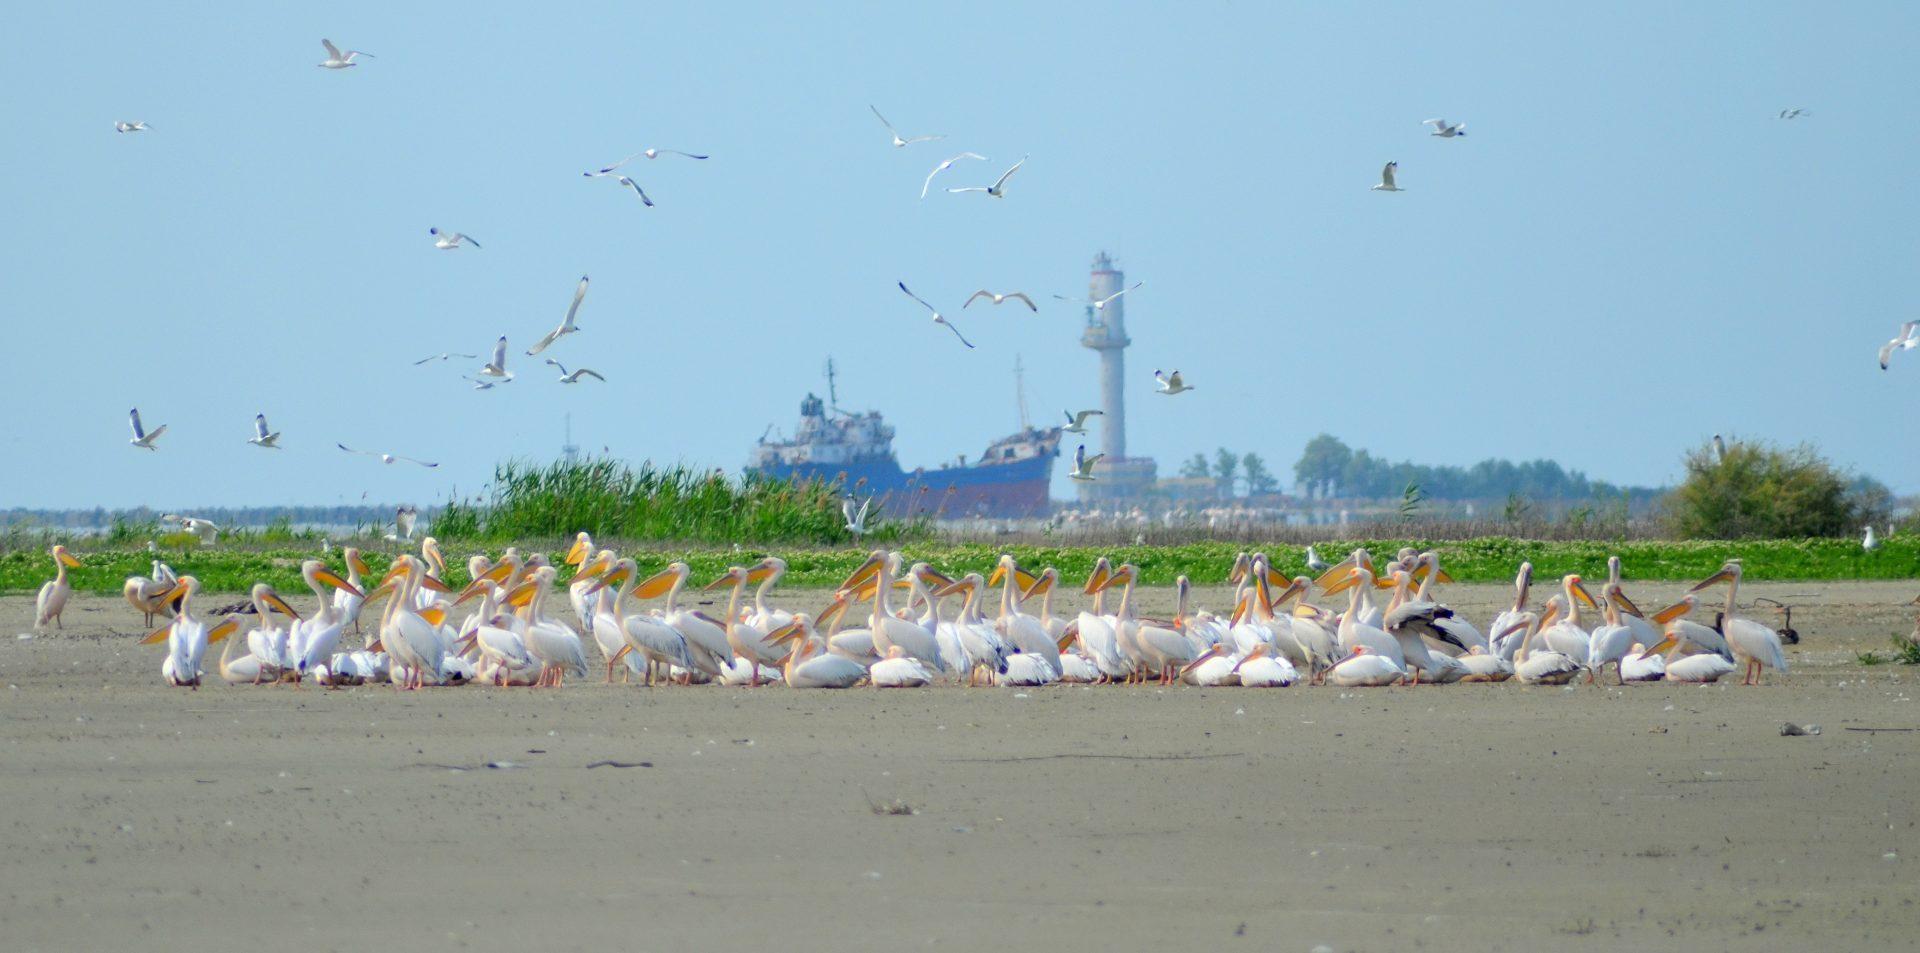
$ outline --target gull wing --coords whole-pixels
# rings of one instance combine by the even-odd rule
[[[342,60],[342,55],[339,49],[327,39],[323,38],[321,42],[331,60]]]
[[[969,348],[974,348],[973,344],[965,338],[963,334],[949,321],[942,318],[941,323],[946,325],[960,340],[964,344]]]
[[[359,450],[348,447],[341,443],[336,443],[337,447],[342,450],[350,453],[375,457],[381,457],[384,455],[378,452]]]
[[[256,435],[259,439],[264,440],[269,437],[269,428],[266,420],[263,414],[257,414],[254,422],[255,426]]]
[[[640,199],[646,207],[654,207],[655,203],[649,198],[641,187],[633,180],[629,177],[625,176],[620,176],[617,181],[621,185],[632,189]]]
[[[679,150],[665,149],[655,151],[666,153],[674,154],[697,160],[704,160],[710,157],[707,155],[699,155]]]
[[[1892,352],[1902,344],[1901,340],[1897,338],[1882,346],[1878,352],[1878,364],[1883,371],[1889,368]],[[135,419],[135,430],[137,435],[139,431],[137,413]]]
[[[583,275],[577,287],[561,327],[569,331],[578,330],[575,321],[577,312],[587,292],[589,283],[589,276]]]
[[[507,343],[507,337],[503,335],[497,340],[492,357],[492,366],[504,372],[506,363]]]
[[[597,372],[586,368],[578,368],[570,375],[576,381],[583,376],[590,376],[605,383],[605,378]]]
[[[903,281],[898,283],[898,287],[906,294],[921,304],[937,317],[940,316],[938,311],[931,305],[921,299],[907,288]]]
[[[1396,187],[1395,178],[1395,172],[1397,165],[1397,161],[1390,161],[1383,167],[1382,174],[1382,184],[1389,188]]]
[[[1103,306],[1123,295],[1142,286],[1144,281],[1137,281],[1133,285],[1116,292],[1096,302],[1096,304]]]
[[[135,408],[130,411],[130,421],[133,433],[136,439],[143,439],[146,437],[138,410]],[[1887,352],[1883,351],[1883,359],[1882,366],[1885,367],[1884,354]]]
[[[994,184],[992,189],[998,191],[1002,187],[1009,177],[1017,171],[1029,157],[1023,156],[1023,158],[1017,162],[1004,173]]]
[[[1017,299],[1026,304],[1032,312],[1037,313],[1037,307],[1030,297],[1023,292],[1013,292],[1004,297],[1010,300]]]
[[[877,107],[870,104],[870,109],[889,131],[897,138],[897,132],[893,126],[883,115],[878,112]]]
[[[428,468],[434,468],[440,465],[437,463],[432,463],[396,454],[391,454],[392,459],[412,463]]]
[[[971,295],[963,305],[963,309],[967,308],[973,301],[983,297],[992,299],[994,294],[984,289],[975,292],[972,296]]]
[[[645,149],[625,157],[617,162],[593,172],[582,173],[588,177],[595,177],[604,176],[613,172],[638,157],[645,154]]]

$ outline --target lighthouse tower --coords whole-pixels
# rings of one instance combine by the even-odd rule
[[[1125,331],[1125,296],[1114,299],[1098,310],[1088,305],[1081,345],[1097,352],[1100,359],[1100,451],[1106,455],[1095,467],[1095,482],[1077,484],[1081,503],[1089,503],[1137,497],[1155,482],[1158,467],[1151,458],[1131,458],[1127,455],[1125,400],[1126,381],[1124,352],[1131,342]],[[1102,300],[1124,288],[1124,275],[1104,251],[1094,257],[1089,282],[1089,299]]]

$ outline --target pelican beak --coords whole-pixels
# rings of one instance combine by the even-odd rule
[[[1643,660],[1663,653],[1674,647],[1678,643],[1678,638],[1672,635],[1668,635],[1653,646],[1645,650],[1638,658]]]
[[[736,567],[702,588],[703,592],[715,590],[744,578],[745,574],[744,570],[740,570]]]
[[[217,644],[223,641],[235,632],[239,627],[241,619],[237,616],[230,616],[209,630],[207,638],[209,644]]]
[[[773,574],[774,567],[763,562],[748,570],[746,574],[746,581],[750,584],[756,584],[763,581]]]
[[[1129,571],[1130,564],[1122,566],[1120,570],[1113,572],[1105,577],[1094,592],[1104,591],[1113,587],[1118,584],[1122,584],[1134,574]]]
[[[1252,599],[1250,594],[1241,597],[1238,601],[1229,623],[1230,627],[1236,627],[1244,621],[1251,605]]]
[[[642,599],[651,599],[660,597],[670,590],[678,575],[674,570],[668,569],[654,575],[643,582],[635,589],[634,594]]]
[[[1077,633],[1071,631],[1062,635],[1057,641],[1057,649],[1063,654],[1067,652],[1077,639]]]
[[[767,640],[769,644],[778,645],[784,645],[800,639],[804,633],[800,622],[796,620],[780,627],[769,633]]]
[[[1111,569],[1104,560],[1097,563],[1084,589],[1084,594],[1091,595],[1104,590],[1105,586],[1111,575]]]
[[[963,579],[951,583],[935,591],[934,595],[939,598],[944,598],[951,595],[971,589],[972,585],[968,580]]]
[[[1286,588],[1282,590],[1278,597],[1270,597],[1270,605],[1283,605],[1291,599],[1304,595],[1307,584],[1297,580],[1287,582]]]
[[[365,601],[370,603],[384,596],[390,596],[397,592],[397,584],[391,580],[387,580],[366,594]]]
[[[452,604],[456,607],[464,604],[480,594],[484,588],[483,583],[485,579],[477,579],[462,590]]]
[[[1692,611],[1693,603],[1684,600],[1655,613],[1649,621],[1663,626],[1672,621],[1680,618]]]
[[[296,620],[302,619],[301,615],[287,603],[277,593],[267,593],[263,598],[263,602],[284,614]]]
[[[1573,595],[1590,608],[1598,608],[1597,602],[1591,594],[1581,582],[1577,582],[1572,587]]]
[[[174,623],[168,623],[144,637],[138,644],[145,645],[156,644],[167,640],[172,629]]]
[[[79,559],[62,550],[56,554],[56,559],[61,563],[71,568],[76,568],[82,565]]]
[[[1216,643],[1181,670],[1183,676],[1191,673],[1207,662],[1222,656],[1225,650],[1224,643]]]
[[[1247,655],[1234,665],[1233,670],[1237,674],[1241,667],[1248,662],[1258,657],[1263,657],[1269,654],[1269,648],[1263,643],[1255,646],[1249,651]]]
[[[1023,600],[1047,593],[1052,589],[1056,577],[1042,575],[1022,595]]]
[[[865,561],[849,575],[839,588],[843,591],[854,589],[867,580],[878,574],[885,561],[886,555],[877,551]]]
[[[514,572],[514,565],[510,562],[505,560],[492,566],[475,581],[484,580],[489,580],[501,585],[506,585],[509,578]]]
[[[537,582],[529,580],[512,588],[502,597],[501,602],[516,608],[525,607],[531,602],[539,587]]]
[[[1016,581],[1023,590],[1028,589],[1035,585],[1039,578],[1032,573],[1022,568],[1016,568],[1015,573]]]
[[[1266,571],[1265,576],[1268,585],[1274,587],[1285,587],[1292,584],[1292,580],[1279,571],[1269,566]]]
[[[951,584],[954,580],[945,574],[929,566],[925,566],[916,574],[922,583],[930,586]]]
[[[347,592],[355,596],[364,598],[364,594],[360,589],[329,569],[322,568],[314,573],[315,579],[338,590]]]
[[[1687,591],[1695,593],[1719,583],[1731,581],[1734,575],[1728,570],[1724,568],[1697,584]]]
[[[421,576],[421,583],[422,587],[433,591],[444,593],[452,593],[451,588],[447,584],[432,576]]]
[[[379,653],[384,652],[384,641],[380,638],[375,636],[374,640],[367,645],[366,651],[370,653]]]
[[[1349,565],[1343,570],[1338,566],[1324,574],[1314,583],[1327,595],[1333,595],[1351,588],[1359,582],[1360,574],[1355,567]],[[1335,575],[1336,570],[1340,571],[1340,575]]]
[[[371,571],[365,561],[356,553],[348,558],[348,562],[355,572],[363,576],[371,575]]]
[[[591,545],[585,537],[577,537],[564,560],[566,565],[578,566],[586,562],[591,554]]]
[[[446,611],[443,607],[437,606],[421,610],[416,614],[436,628],[444,624]]]
[[[404,576],[407,570],[408,560],[404,559],[396,559],[390,568],[381,578],[380,585],[384,586]]]
[[[1005,563],[1000,563],[990,575],[987,581],[988,586],[998,586],[1006,576]]]
[[[1616,589],[1611,592],[1611,597],[1615,603],[1618,610],[1634,617],[1645,618],[1641,610],[1622,592]]]
[[[1451,584],[1455,581],[1453,577],[1443,569],[1440,569],[1436,578],[1436,581],[1443,584]]]

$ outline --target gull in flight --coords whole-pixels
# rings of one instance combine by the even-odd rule
[[[991,303],[997,306],[1008,300],[1016,299],[1026,304],[1031,311],[1037,312],[1037,307],[1028,295],[1022,292],[1015,292],[1003,294],[994,293],[983,289],[974,293],[963,305],[963,309],[969,306],[973,301],[983,297],[990,299]]]
[[[132,446],[152,450],[158,450],[154,443],[167,430],[167,425],[163,424],[151,432],[144,431],[138,408],[130,410],[130,421],[134,437],[129,441]]]
[[[278,444],[281,432],[269,432],[268,424],[263,414],[257,414],[254,421],[255,436],[248,439],[249,443],[265,448],[274,449],[281,449]]]
[[[605,378],[599,373],[587,368],[579,368],[569,372],[566,367],[557,360],[549,358],[544,363],[557,367],[562,375],[558,382],[565,384],[574,384],[579,382],[583,376],[590,376],[603,382]]]
[[[579,308],[588,290],[589,278],[583,274],[577,287],[570,306],[561,324],[525,352],[528,356],[537,355],[564,336],[578,331],[575,320]],[[504,368],[504,362],[496,361]]]
[[[922,200],[926,197],[932,179],[940,173],[952,167],[954,163],[962,159],[969,158],[986,161],[987,157],[970,152],[964,152],[958,155],[943,161],[930,172],[923,184],[923,189],[921,195]]]
[[[946,138],[945,135],[924,135],[902,138],[888,120],[878,112],[877,108],[870,104],[870,108],[876,116],[888,129],[892,137],[892,144],[896,147],[902,147],[919,142],[940,140]]]
[[[317,65],[323,68],[334,69],[341,69],[359,65],[353,62],[355,58],[363,56],[373,58],[372,54],[359,51],[349,50],[343,54],[330,40],[323,38],[322,43],[328,55],[327,60]]]
[[[1063,432],[1077,434],[1087,434],[1086,423],[1091,416],[1102,416],[1104,411],[1096,409],[1088,409],[1075,413],[1067,410],[1065,414],[1069,422],[1067,426],[1063,428]]]
[[[1397,161],[1388,161],[1381,172],[1382,180],[1379,184],[1373,186],[1372,190],[1391,192],[1405,191],[1396,185],[1395,176],[1397,169]]]
[[[1447,138],[1465,135],[1465,123],[1449,124],[1442,118],[1423,120],[1423,124],[1429,124],[1435,126],[1434,131],[1429,135]]]
[[[613,164],[598,170],[582,173],[587,177],[603,177],[611,174],[636,158],[644,157],[650,160],[658,158],[659,155],[666,154],[678,155],[697,160],[709,159],[709,155],[700,155],[678,150],[649,148],[628,156]]]
[[[417,524],[417,507],[411,504],[407,504],[396,508],[395,521],[396,535],[401,539],[412,540]]]
[[[1108,304],[1125,294],[1142,286],[1144,282],[1138,281],[1131,285],[1103,298],[1098,299],[1084,298],[1075,298],[1058,295],[1054,295],[1058,300],[1084,302],[1092,304],[1096,312],[1102,312]]]
[[[629,188],[636,194],[646,207],[655,207],[655,203],[649,198],[641,187],[634,180],[627,176],[622,175],[617,177],[617,182],[621,187]]]
[[[479,373],[485,376],[511,380],[513,375],[506,370],[506,361],[507,339],[503,334],[496,342],[491,361],[480,369]]]
[[[870,496],[855,509],[853,496],[849,495],[843,499],[842,512],[845,523],[845,529],[849,531],[857,542],[861,536],[867,532],[866,522],[873,497]]]
[[[1810,112],[1799,108],[1782,109],[1777,118],[1790,120],[1806,116],[1810,116]]]
[[[1086,453],[1086,445],[1082,444],[1077,447],[1074,459],[1073,468],[1069,475],[1072,480],[1084,482],[1091,482],[1097,479],[1093,474],[1093,468],[1098,461],[1104,457],[1105,453],[1097,453],[1090,456]]]
[[[1157,393],[1171,396],[1196,389],[1183,383],[1180,370],[1174,370],[1171,375],[1167,375],[1156,369],[1154,376],[1159,385]]]
[[[390,464],[401,461],[417,464],[423,467],[432,468],[438,467],[439,463],[432,463],[396,454],[352,449],[343,444],[337,444],[340,450],[355,454],[371,456],[380,458],[383,463]]]
[[[942,315],[931,305],[910,291],[902,281],[897,284],[903,292],[927,308],[932,314],[934,323],[946,326],[969,348],[974,347],[955,326]]]
[[[445,361],[455,357],[470,359],[477,357],[479,355],[467,353],[444,352],[437,355],[430,355],[414,362],[414,366],[418,366],[429,362],[436,359]]]
[[[482,390],[491,389],[496,386],[496,382],[473,378],[463,377],[463,379],[469,380],[472,384],[474,390]]]
[[[991,197],[998,198],[1004,197],[1004,184],[1011,175],[1024,164],[1028,157],[1026,155],[999,177],[993,185],[982,187],[947,188],[948,193],[983,192]]]
[[[115,121],[114,126],[116,132],[121,133],[148,131],[149,127],[147,123],[143,121]]]
[[[1879,366],[1883,371],[1888,369],[1892,355],[1897,350],[1909,350],[1920,346],[1920,321],[1904,322],[1896,337],[1881,347],[1878,353]]]
[[[482,247],[478,242],[463,234],[455,232],[444,232],[435,227],[430,227],[430,235],[435,236],[434,247],[445,250],[454,250],[463,243],[470,244],[477,249]]]
[[[189,532],[199,537],[203,544],[212,544],[216,541],[221,528],[212,521],[188,516],[182,516],[171,514],[163,514],[161,520],[179,524],[185,532]]]

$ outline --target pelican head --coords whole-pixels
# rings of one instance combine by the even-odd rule
[[[77,567],[81,566],[80,560],[70,554],[64,545],[56,544],[51,548],[51,555],[57,562],[68,567]]]

